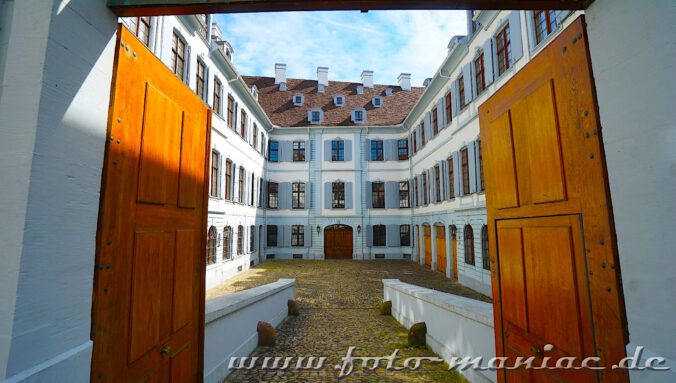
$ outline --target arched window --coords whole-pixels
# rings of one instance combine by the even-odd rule
[[[226,226],[223,231],[223,258],[224,260],[228,260],[232,259],[232,229],[230,226]]]
[[[488,239],[488,232],[487,225],[483,225],[481,234],[482,238],[482,264],[484,269],[486,270],[490,270],[490,259]]]
[[[244,231],[244,230],[242,225],[238,225],[237,240],[237,254],[242,256],[243,252]]]
[[[464,255],[466,264],[475,265],[474,248],[474,239],[473,230],[471,225],[465,225],[464,230]]]
[[[208,231],[207,252],[207,265],[210,265],[216,263],[217,237],[217,231],[215,227],[211,226]]]

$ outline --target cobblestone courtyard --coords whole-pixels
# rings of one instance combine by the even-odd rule
[[[451,281],[438,272],[433,272],[413,262],[405,261],[320,261],[295,260],[291,261],[271,261],[243,273],[229,281],[207,292],[207,299],[276,281],[280,278],[296,278],[296,298],[300,307],[300,316],[290,317],[279,327],[276,347],[258,347],[252,355],[261,358],[268,356],[274,357],[325,356],[327,360],[322,370],[284,371],[263,370],[258,368],[250,370],[235,370],[225,382],[249,383],[258,382],[337,382],[339,373],[335,366],[340,364],[350,346],[355,346],[354,356],[388,357],[396,349],[400,349],[395,366],[400,366],[408,356],[437,356],[428,349],[406,348],[407,330],[391,317],[380,316],[377,308],[383,298],[382,278],[400,279],[405,282],[486,301],[490,301],[487,297]],[[339,381],[349,382],[466,382],[457,372],[447,370],[447,365],[424,362],[423,367],[416,371],[386,371],[383,363],[379,369],[369,371],[356,364],[353,374]]]

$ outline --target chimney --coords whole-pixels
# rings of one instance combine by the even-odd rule
[[[373,71],[369,70],[363,70],[361,76],[362,83],[365,88],[373,88]]]
[[[222,32],[216,22],[213,22],[211,25],[211,39],[216,41],[220,41],[222,37]]]
[[[320,92],[324,92],[324,88],[328,85],[329,81],[328,80],[328,67],[317,67],[317,73],[318,91]]]
[[[279,84],[286,83],[286,64],[276,63],[275,66],[275,85]]]
[[[398,77],[398,82],[400,87],[405,91],[410,91],[411,89],[411,74],[409,73],[401,73]]]

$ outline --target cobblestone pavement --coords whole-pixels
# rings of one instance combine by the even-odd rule
[[[448,371],[446,364],[426,362],[417,371],[386,371],[384,361],[380,367],[371,371],[358,364],[350,376],[338,380],[339,371],[335,367],[340,365],[350,346],[356,347],[352,356],[385,357],[400,349],[394,365],[401,367],[406,358],[414,356],[436,357],[432,351],[424,348],[410,348],[406,346],[407,330],[392,317],[379,315],[377,308],[383,298],[382,279],[399,279],[405,282],[490,302],[489,298],[451,281],[438,272],[433,272],[411,261],[352,261],[346,260],[326,261],[292,260],[286,261],[270,261],[249,270],[207,292],[207,299],[276,281],[280,278],[296,278],[296,295],[300,308],[300,316],[290,317],[278,328],[277,344],[273,347],[258,347],[251,356],[260,358],[256,367],[250,370],[236,370],[224,381],[242,383],[265,382],[412,382],[466,382],[456,371]],[[324,367],[318,370],[261,370],[262,358],[267,356],[274,357],[327,357]]]

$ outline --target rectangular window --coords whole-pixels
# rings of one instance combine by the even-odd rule
[[[373,228],[373,246],[376,247],[382,247],[386,246],[386,226],[384,225],[374,225]]]
[[[228,95],[227,116],[227,122],[229,127],[234,130],[234,98],[230,95]]]
[[[475,76],[475,82],[477,90],[477,95],[481,94],[485,89],[484,61],[484,54],[483,52],[474,60]]]
[[[342,182],[333,182],[332,185],[332,208],[345,208],[345,184]]]
[[[321,122],[321,113],[318,111],[312,111],[311,114],[311,120],[313,123],[317,123]]]
[[[260,153],[265,157],[267,153],[266,148],[266,138],[261,132],[261,148]]]
[[[242,108],[241,115],[240,134],[240,136],[246,140],[246,135],[247,117],[247,113]]]
[[[258,128],[256,123],[254,123],[253,126],[252,143],[253,148],[258,151]]]
[[[461,157],[462,179],[463,183],[462,187],[463,191],[463,195],[466,195],[470,193],[469,176],[468,150],[468,148],[466,147],[460,150]]]
[[[480,175],[480,191],[484,191],[485,189],[484,179],[483,164],[482,160],[481,141],[479,140],[477,141],[476,142],[476,149],[478,152],[479,162],[478,167],[479,165]]]
[[[428,195],[427,178],[427,174],[425,171],[422,175],[422,184],[423,192],[422,190],[423,196],[423,205],[428,205],[429,201]]]
[[[268,157],[269,161],[274,162],[278,162],[279,147],[279,143],[276,141],[270,141],[269,144],[269,150]]]
[[[332,144],[332,151],[331,155],[332,161],[344,161],[344,141],[340,140],[333,140],[331,146]]]
[[[263,182],[264,182],[262,178],[259,179],[258,198],[258,207],[262,207],[263,205]]]
[[[424,123],[422,121],[420,125],[421,139],[421,146],[424,146],[426,142],[425,131],[424,127]]]
[[[356,123],[357,122],[362,122],[364,119],[364,112],[361,110],[356,110],[354,113]]]
[[[509,23],[499,31],[496,37],[496,45],[498,65],[498,75],[502,75],[511,65],[512,56],[510,38],[510,30]]]
[[[255,176],[252,172],[251,177],[251,181],[249,189],[250,193],[250,201],[249,205],[252,206],[254,206],[255,193],[255,184],[256,186],[255,180]]]
[[[249,251],[252,252],[254,251],[255,243],[255,226],[253,225],[251,225],[249,229]]]
[[[413,145],[414,153],[417,153],[418,149],[417,140],[417,135],[415,131],[414,130],[413,137]]]
[[[537,10],[533,12],[535,33],[536,39],[536,45],[541,43],[557,26],[556,11],[554,10]]]
[[[215,79],[214,82],[213,104],[212,108],[214,112],[220,115],[222,112],[221,98],[222,86],[221,82],[217,79]]]
[[[410,225],[406,224],[407,225],[400,225],[400,246],[411,246],[411,244]]]
[[[225,175],[226,173],[225,182],[225,199],[227,200],[231,200],[232,198],[232,161],[230,160],[226,160],[226,164]]]
[[[210,195],[213,197],[219,197],[220,187],[220,154],[216,151],[212,151],[212,155],[211,158],[212,162],[211,167],[211,182]]]
[[[407,181],[402,181],[400,182],[399,183],[399,202],[400,208],[409,208],[410,206],[410,197],[409,182]]]
[[[278,244],[278,234],[277,236],[278,227],[275,225],[267,225],[267,236],[266,240],[268,248],[269,247],[276,247]]]
[[[196,94],[203,100],[205,95],[204,89],[205,91],[205,72],[206,68],[204,63],[198,60],[197,62],[196,81]]]
[[[305,209],[305,183],[301,182],[296,182],[292,184],[292,209]]]
[[[385,186],[383,182],[374,182],[370,185],[372,185],[372,208],[385,208]]]
[[[436,202],[440,202],[441,200],[441,178],[440,180],[441,175],[440,170],[440,166],[436,165],[434,168],[435,186],[435,190]]]
[[[147,17],[130,17],[128,26],[131,31],[147,46],[149,45],[150,29],[150,17],[146,16]]]
[[[452,157],[447,159],[448,177],[449,183],[448,188],[449,186],[449,194],[450,198],[455,198],[454,181],[454,166],[453,159]]]
[[[408,139],[401,139],[399,140],[398,141],[398,159],[401,160],[407,160],[409,157]]]
[[[268,199],[267,204],[268,208],[273,209],[277,209],[278,207],[278,184],[273,182],[269,182],[268,185]]]
[[[436,107],[432,109],[432,121],[433,137],[437,135],[438,135],[439,131],[438,120],[437,112],[437,108]]]
[[[245,203],[244,195],[245,189],[244,191],[245,175],[245,170],[244,168],[240,166],[239,169],[239,187],[238,202],[243,203]]]
[[[458,78],[457,82],[458,86],[458,90],[459,102],[460,110],[464,109],[467,105],[466,103],[465,92],[464,79],[464,75],[461,74]]]
[[[171,68],[173,73],[177,75],[179,78],[183,79],[185,63],[185,44],[176,32],[173,33],[172,45]]]
[[[414,178],[414,188],[416,199],[416,206],[420,206],[420,197],[419,193],[418,180],[417,176],[415,177]]]
[[[303,141],[294,141],[293,144],[293,161],[296,162],[300,162],[305,161],[305,142]]]
[[[237,240],[237,252],[238,256],[243,254],[244,234],[244,229],[242,225],[238,225]]]
[[[446,124],[450,123],[452,120],[452,96],[450,92],[445,95],[446,101],[445,109],[446,115]]]
[[[371,143],[371,161],[383,161],[384,159],[383,141],[381,140],[372,140]]]
[[[303,247],[304,245],[304,226],[302,225],[292,225],[292,239],[291,243],[293,247]]]

